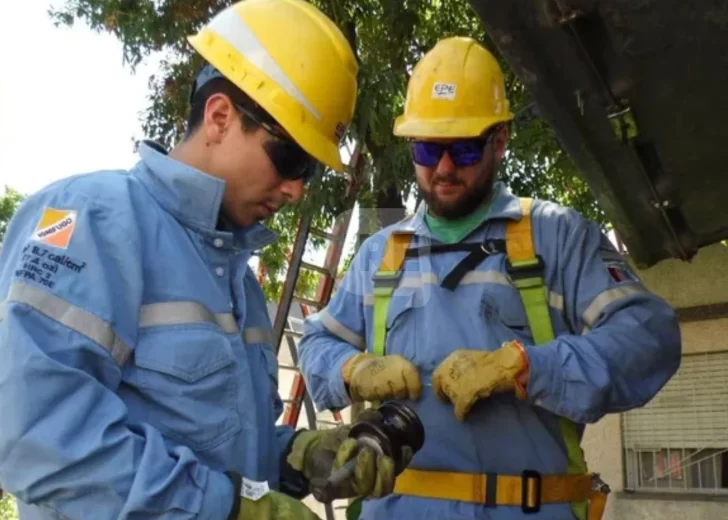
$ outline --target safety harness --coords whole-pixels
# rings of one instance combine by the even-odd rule
[[[406,258],[453,251],[469,251],[469,253],[441,283],[444,288],[454,290],[465,275],[491,254],[507,254],[507,272],[521,296],[534,340],[537,345],[548,343],[555,337],[549,313],[542,258],[535,253],[531,224],[531,198],[520,198],[522,219],[506,222],[505,240],[489,240],[482,244],[463,243],[410,248],[413,231],[396,231],[388,237],[382,262],[374,276],[373,355],[385,355],[386,320],[389,304],[403,274],[403,266]],[[532,470],[526,470],[520,475],[473,474],[465,473],[427,471],[408,469],[398,476],[394,493],[479,503],[487,507],[502,505],[520,506],[525,513],[537,513],[543,503],[570,503],[575,515],[581,520],[597,520],[602,517],[609,489],[596,474],[589,474],[580,444],[576,424],[565,418],[560,418],[561,431],[567,449],[568,465],[567,475],[544,475]]]

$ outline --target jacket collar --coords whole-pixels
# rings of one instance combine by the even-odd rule
[[[220,212],[226,182],[169,157],[166,150],[160,145],[152,141],[144,140],[139,147],[140,161],[132,172],[164,209],[182,223],[203,233],[212,234],[233,235],[238,247],[255,250],[270,244],[276,240],[277,236],[272,230],[259,223],[246,228],[242,228],[220,223]]]
[[[483,224],[489,221],[502,219],[519,220],[522,218],[522,213],[520,201],[518,197],[512,194],[502,181],[499,181],[494,184],[494,196],[490,207],[483,221]],[[419,205],[414,215],[396,224],[394,228],[397,231],[411,232],[418,236],[433,237],[425,221],[425,215],[427,211],[427,204],[423,201]]]

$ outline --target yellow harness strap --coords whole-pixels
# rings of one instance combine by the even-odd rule
[[[472,474],[468,473],[407,469],[398,476],[393,493],[406,495],[482,504],[486,507],[501,506],[520,506],[524,512],[538,512],[541,504],[570,503],[591,500],[589,514],[586,520],[598,520],[602,517],[606,495],[593,490],[594,482],[590,474],[572,475],[529,475],[527,471],[524,476]]]
[[[514,284],[519,291],[536,345],[550,342],[555,337],[549,312],[548,301],[548,293],[543,279],[544,267],[542,259],[536,254],[533,239],[531,221],[531,212],[532,198],[521,198],[522,219],[515,221],[509,221],[506,226],[506,246],[508,271]]]
[[[532,198],[520,198],[522,217],[519,221],[509,221],[506,227],[506,244],[508,272],[521,297],[535,344],[542,345],[552,341],[555,337],[548,304],[548,291],[544,279],[544,262],[536,253],[533,238],[531,214]],[[587,473],[587,468],[580,442],[576,424],[565,418],[560,418],[559,422],[563,440],[567,451],[568,463],[567,474],[571,476],[583,475]],[[572,509],[578,520],[587,520],[588,503],[583,499],[572,503]]]
[[[374,288],[373,293],[374,299],[373,322],[373,339],[372,354],[382,356],[385,352],[385,340],[387,312],[392,295],[402,277],[402,270],[407,250],[411,242],[413,234],[409,232],[394,232],[387,238],[384,254],[378,270],[373,277]]]
[[[532,199],[528,198],[520,198],[521,206],[522,218],[516,221],[510,220],[507,222],[505,235],[507,256],[511,263],[515,265],[520,263],[532,261],[536,256],[532,237],[531,218],[531,213]]]

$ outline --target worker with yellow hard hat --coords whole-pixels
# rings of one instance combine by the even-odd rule
[[[394,485],[394,461],[367,449],[357,452],[346,427],[321,431],[298,431],[275,424],[283,409],[277,386],[278,369],[265,297],[248,263],[252,253],[276,238],[260,221],[302,196],[305,185],[320,165],[341,171],[339,145],[352,119],[357,91],[357,61],[348,43],[334,23],[312,5],[302,0],[245,0],[224,9],[188,41],[206,63],[192,87],[187,128],[183,139],[169,152],[151,141],[140,144],[140,161],[130,171],[101,171],[63,179],[30,196],[11,220],[0,255],[0,486],[17,497],[21,520],[146,518],[225,520],[306,520],[318,517],[299,500],[308,494],[311,479],[324,477],[356,455],[356,472],[338,488],[338,497],[387,494]]]
[[[413,215],[372,235],[362,244],[334,297],[324,309],[307,319],[300,347],[300,365],[318,409],[340,409],[352,403],[401,398],[419,415],[426,432],[424,445],[398,477],[392,495],[363,500],[359,519],[597,520],[603,513],[608,486],[588,470],[579,444],[586,424],[647,403],[673,375],[680,365],[681,339],[675,312],[642,284],[597,225],[571,209],[550,202],[514,196],[497,177],[497,168],[504,158],[513,114],[506,96],[503,73],[493,55],[471,38],[454,37],[441,40],[414,66],[402,115],[395,120],[394,133],[409,140],[422,204]]]

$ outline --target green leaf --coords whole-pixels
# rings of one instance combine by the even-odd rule
[[[2,243],[5,234],[9,223],[16,210],[25,197],[21,194],[8,186],[5,186],[5,193],[0,196],[0,243]]]

